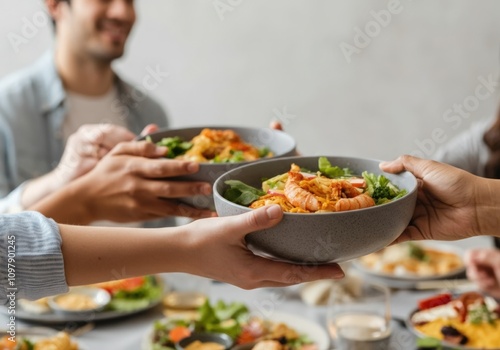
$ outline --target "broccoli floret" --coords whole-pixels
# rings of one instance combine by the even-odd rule
[[[367,193],[371,195],[377,205],[382,204],[401,197],[405,195],[407,192],[405,189],[401,190],[390,182],[389,179],[382,175],[376,175],[365,171],[362,174],[367,184]]]
[[[377,187],[375,188],[372,196],[375,199],[389,198],[388,199],[392,198],[392,195],[390,189],[386,186],[387,187]]]

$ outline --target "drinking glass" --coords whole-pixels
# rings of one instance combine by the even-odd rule
[[[388,350],[391,331],[390,326],[390,291],[386,286],[376,283],[363,281],[356,285],[350,285],[340,282],[335,282],[330,292],[327,307],[327,326],[332,339],[334,349],[345,350]]]

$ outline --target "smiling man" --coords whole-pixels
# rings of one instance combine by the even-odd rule
[[[10,212],[33,208],[48,195],[83,177],[99,162],[111,162],[111,157],[104,157],[117,143],[130,141],[148,125],[167,126],[167,116],[159,104],[123,80],[113,71],[112,63],[124,54],[127,40],[136,20],[136,13],[133,0],[44,0],[54,24],[55,46],[34,64],[3,79],[0,83],[0,192],[0,212]],[[163,183],[164,192],[158,191],[156,179],[186,174],[195,171],[186,163],[176,163],[164,172],[154,174],[154,165],[146,165],[148,160],[135,152],[123,155],[122,165],[129,161],[128,174],[120,174],[120,178],[128,177],[127,181],[112,181],[123,168],[100,166],[109,172],[100,175],[99,182],[112,195],[129,198],[139,193],[142,202],[133,197],[134,205],[126,204],[126,200],[106,200],[103,193],[94,194],[93,203],[112,203],[106,208],[92,208],[100,216],[99,220],[106,220],[106,210],[121,222],[160,219],[175,216],[199,217],[212,215],[194,208],[179,208],[177,198],[206,193],[208,184],[176,183],[174,192],[168,181]],[[64,211],[75,208],[73,214],[57,215],[62,212],[53,205],[45,211],[61,222],[66,222],[65,217],[71,217],[71,223],[79,223],[78,204],[83,196],[72,190],[63,194],[71,197],[71,206],[65,206]],[[151,170],[138,174],[137,169],[147,168]],[[85,194],[91,193],[82,185],[81,192]],[[87,186],[94,187],[89,179]],[[157,201],[162,196],[161,206]]]

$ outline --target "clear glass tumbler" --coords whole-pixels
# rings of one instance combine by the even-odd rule
[[[357,285],[349,286],[341,282],[336,282],[330,292],[327,308],[327,325],[333,344],[334,349],[345,350],[388,350],[391,332],[390,323],[391,318],[390,309],[390,290],[385,285],[365,281]]]

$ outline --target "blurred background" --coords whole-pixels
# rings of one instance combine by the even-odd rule
[[[139,18],[127,47],[127,53],[115,66],[121,75],[159,100],[168,112],[172,127],[225,124],[248,126],[267,126],[271,120],[279,120],[297,140],[300,151],[307,155],[342,155],[391,159],[405,152],[430,158],[437,147],[468,127],[472,122],[493,116],[499,104],[500,2],[492,0],[473,1],[461,0],[389,0],[341,0],[149,0],[136,2]],[[32,62],[53,45],[52,25],[48,19],[42,0],[0,1],[0,78]],[[158,83],[145,86],[144,81],[150,75]]]

